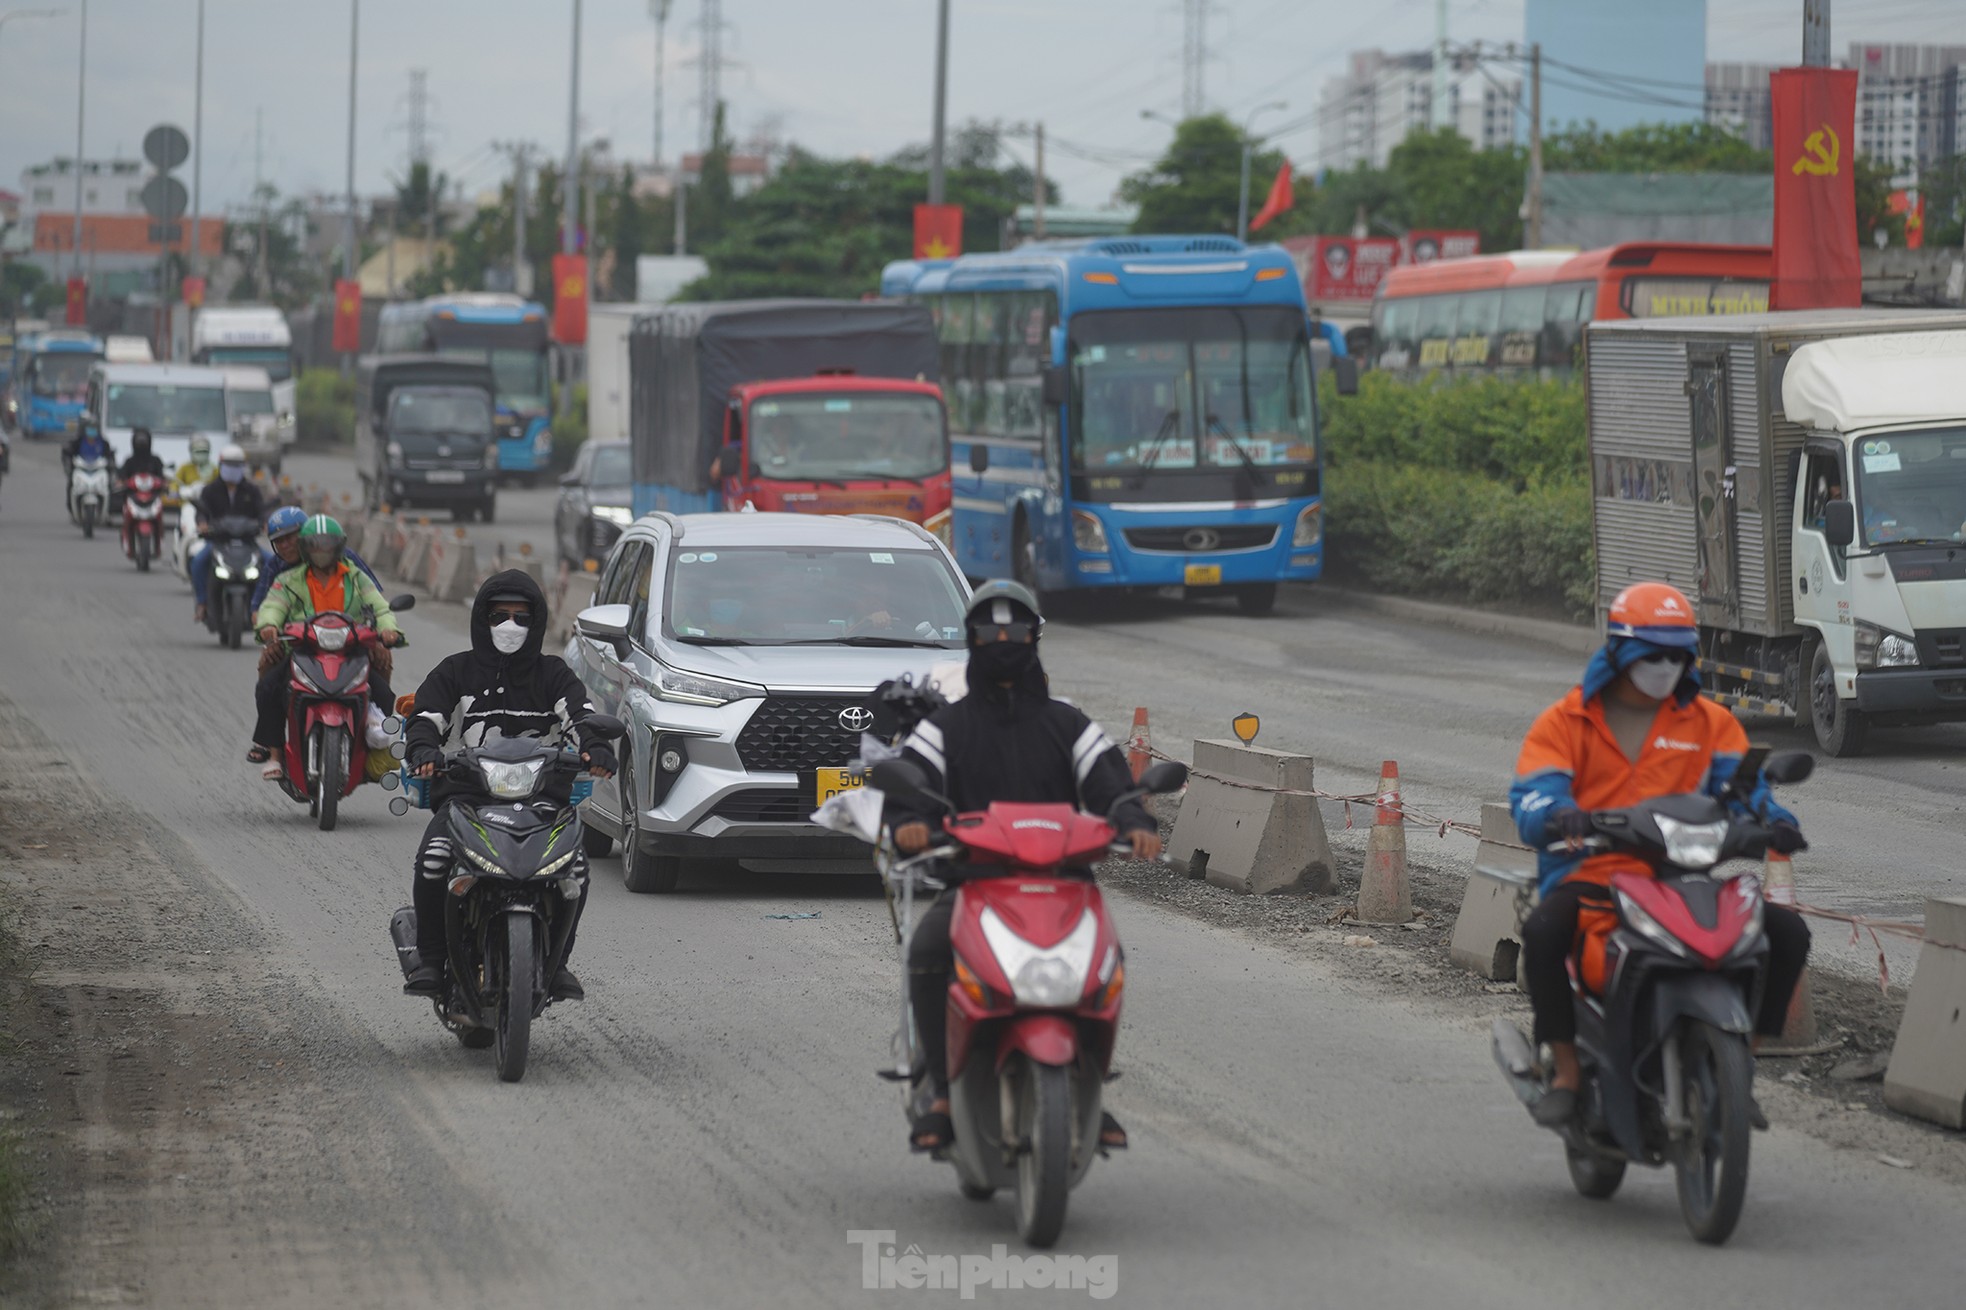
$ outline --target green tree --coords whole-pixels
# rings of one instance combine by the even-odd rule
[[[1413,133],[1391,151],[1386,168],[1374,169],[1364,165],[1328,176],[1308,207],[1313,230],[1329,234],[1349,233],[1362,213],[1373,234],[1400,235],[1417,226],[1479,230],[1483,250],[1512,250],[1522,243],[1522,226],[1519,212],[1526,182],[1523,152],[1513,148],[1479,151],[1452,130]]]
[[[1548,171],[1637,173],[1688,172],[1767,173],[1772,167],[1772,152],[1755,148],[1718,126],[1700,123],[1642,124],[1615,132],[1604,132],[1593,126],[1575,127],[1548,135],[1544,142],[1544,164]]]
[[[1182,121],[1164,155],[1149,169],[1125,178],[1120,185],[1121,197],[1139,206],[1139,216],[1132,229],[1137,233],[1236,232],[1243,137],[1239,128],[1219,113]],[[1260,207],[1269,182],[1281,165],[1284,156],[1275,150],[1258,150],[1251,157],[1249,210],[1252,214]]]
[[[265,211],[265,224],[251,218],[226,223],[223,247],[238,254],[245,270],[230,292],[234,300],[266,301],[288,310],[313,302],[326,286],[322,267],[307,255],[304,239],[311,225],[304,204],[297,198],[283,202],[272,184],[262,184],[253,199]]]
[[[16,260],[0,262],[0,315],[12,318],[31,315],[36,309],[52,303],[48,278],[45,272],[37,265]]]

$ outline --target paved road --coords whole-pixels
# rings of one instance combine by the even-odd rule
[[[189,624],[187,602],[169,575],[139,577],[104,539],[85,544],[62,519],[51,452],[29,447],[0,495],[0,688],[81,770],[189,853],[179,876],[210,884],[248,932],[297,976],[290,1007],[309,1013],[310,1045],[344,1052],[327,1076],[364,1087],[421,1142],[422,1178],[384,1174],[390,1196],[342,1188],[329,1177],[292,1194],[296,1214],[359,1266],[363,1250],[400,1248],[402,1197],[445,1211],[420,1265],[390,1265],[338,1304],[404,1304],[477,1277],[476,1305],[864,1305],[856,1230],[891,1230],[929,1254],[980,1254],[1011,1237],[1008,1205],[964,1202],[946,1171],[906,1155],[896,1099],[871,1074],[885,1054],[897,987],[882,903],[858,881],[754,878],[659,898],[627,896],[602,861],[578,961],[592,999],[542,1023],[525,1083],[506,1087],[398,993],[385,920],[405,898],[415,823],[386,815],[381,792],[359,793],[329,835],[242,764],[253,657],[222,651]],[[1117,906],[1133,966],[1115,1109],[1133,1129],[1136,1148],[1076,1192],[1063,1252],[1116,1256],[1121,1305],[1792,1306],[1949,1302],[1966,1272],[1961,1192],[1781,1128],[1758,1139],[1748,1217],[1725,1252],[1697,1250],[1683,1234],[1666,1178],[1636,1175],[1610,1207],[1574,1198],[1553,1139],[1534,1131],[1495,1079],[1480,1031],[1346,980],[1318,963],[1135,901]],[[1268,623],[1172,609],[1135,622],[1064,622],[1049,643],[1056,680],[1106,716],[1146,699],[1169,747],[1247,707],[1266,713],[1265,742],[1316,749],[1330,780],[1355,786],[1382,755],[1398,756],[1427,799],[1464,809],[1494,790],[1523,717],[1570,672],[1568,659],[1353,615],[1309,599]],[[1930,745],[1928,760],[1838,766],[1853,795],[1824,807],[1856,829],[1826,841],[1938,856],[1939,816],[1904,824],[1911,776],[1945,762]],[[398,677],[406,685],[462,636],[449,607],[418,619]],[[823,915],[792,923],[761,917],[790,909]]]

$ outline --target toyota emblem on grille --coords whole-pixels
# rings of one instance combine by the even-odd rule
[[[841,727],[851,732],[864,732],[873,726],[875,717],[872,711],[859,705],[851,705],[839,711],[838,720]]]
[[[1197,527],[1189,530],[1183,537],[1184,546],[1191,551],[1204,552],[1217,549],[1221,543],[1220,533],[1214,529],[1205,527]]]

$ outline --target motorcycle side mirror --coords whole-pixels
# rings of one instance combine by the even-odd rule
[[[626,735],[628,726],[620,719],[611,715],[596,713],[588,716],[583,722],[583,726],[605,740],[616,740]]]
[[[392,611],[400,612],[414,609],[416,601],[413,595],[406,593],[390,599],[389,604]]]
[[[1772,755],[1763,766],[1762,775],[1772,783],[1789,784],[1802,782],[1813,774],[1815,763],[1814,758],[1806,752],[1796,751]]]
[[[920,767],[907,760],[896,759],[877,762],[869,770],[869,781],[883,792],[901,796],[920,795],[928,789],[928,777]]]
[[[1148,768],[1140,779],[1140,787],[1150,794],[1167,794],[1177,791],[1186,784],[1189,776],[1189,768],[1179,761],[1161,761]]]

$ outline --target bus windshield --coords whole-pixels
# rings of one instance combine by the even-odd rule
[[[217,386],[191,387],[166,384],[112,384],[106,388],[105,427],[119,429],[143,427],[158,433],[183,432],[224,432],[227,426],[225,391]]]
[[[1304,314],[1287,306],[1199,308],[1174,308],[1085,313],[1071,319],[1069,348],[1072,362],[1071,464],[1075,470],[1132,472],[1143,477],[1153,470],[1262,469],[1316,462],[1309,353]]]
[[[445,356],[489,363],[494,375],[499,405],[524,413],[544,413],[549,406],[546,358],[542,352],[526,348],[447,346],[439,352]]]
[[[285,381],[292,376],[291,358],[287,351],[277,347],[252,346],[248,347],[216,347],[209,351],[209,362],[215,366],[255,366],[264,368],[273,382]]]
[[[941,472],[948,466],[943,409],[933,397],[921,394],[853,393],[849,394],[774,395],[757,400],[750,409],[750,461],[760,477],[783,481],[822,481],[854,478],[919,480]]]
[[[1864,542],[1870,546],[1915,543],[1955,545],[1966,539],[1966,427],[1904,432],[1857,440],[1854,450]]]
[[[81,393],[86,387],[90,371],[97,357],[84,352],[51,352],[34,356],[32,368],[32,391],[41,396],[72,395]]]

